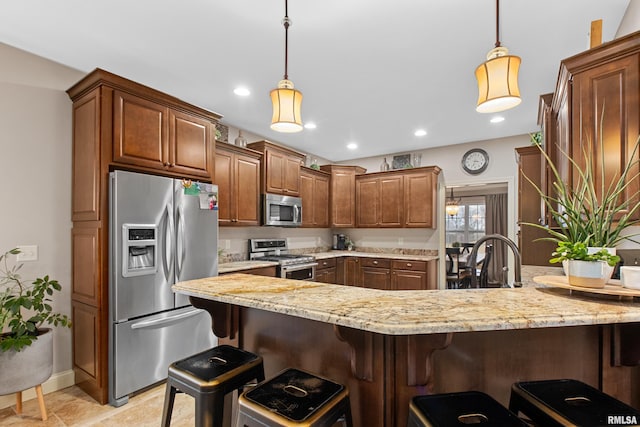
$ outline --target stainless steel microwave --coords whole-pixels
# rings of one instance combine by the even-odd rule
[[[302,201],[300,197],[295,197],[272,194],[264,194],[263,199],[264,200],[263,207],[264,225],[275,226],[296,227],[301,225],[302,219]]]

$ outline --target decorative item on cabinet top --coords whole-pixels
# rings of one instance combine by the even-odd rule
[[[411,160],[411,154],[406,154],[402,155],[397,155],[393,156],[392,167],[392,169],[396,170],[397,169],[405,169],[410,168],[412,167]]]
[[[228,127],[225,125],[218,123],[216,125],[216,140],[223,142],[228,142]]]

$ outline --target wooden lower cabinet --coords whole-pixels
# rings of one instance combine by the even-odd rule
[[[360,258],[361,268],[360,285],[366,288],[385,290],[391,290],[391,262],[389,259],[377,258]]]
[[[107,388],[108,384],[108,359],[105,341],[101,340],[103,327],[102,317],[105,313],[99,308],[76,301],[72,301],[73,335],[73,362],[75,378],[75,383],[100,403],[105,404],[108,400]]]
[[[404,260],[398,260],[386,258],[356,257],[340,257],[335,260],[336,264],[336,281],[331,281],[316,279],[317,281],[384,290],[417,290],[438,289],[437,260],[422,261]]]
[[[316,267],[315,278],[315,282],[328,283],[337,283],[337,261],[334,257],[329,259],[321,260],[318,261],[318,266]]]

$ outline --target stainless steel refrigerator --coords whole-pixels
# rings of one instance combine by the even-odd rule
[[[120,406],[128,402],[128,395],[166,378],[169,365],[173,362],[213,346],[216,340],[212,332],[210,316],[205,311],[193,308],[186,297],[172,292],[171,287],[175,282],[218,275],[217,248],[218,230],[217,187],[183,180],[117,170],[110,174],[110,197],[109,348],[109,382],[110,404]]]

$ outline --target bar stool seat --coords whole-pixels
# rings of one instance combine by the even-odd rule
[[[410,402],[410,409],[407,427],[458,427],[464,425],[480,425],[484,427],[526,427],[527,424],[490,396],[478,391],[461,392],[414,396]]]
[[[547,426],[579,426],[583,427],[596,426],[603,426],[617,424],[634,425],[640,422],[640,413],[633,408],[614,398],[580,381],[569,379],[560,379],[558,380],[548,380],[521,382],[513,384],[511,394],[509,407],[512,412],[516,413],[521,412],[535,423]]]
[[[331,426],[342,418],[347,426],[353,426],[348,390],[345,386],[307,372],[297,369],[290,368],[283,371],[273,378],[262,383],[242,394],[239,399],[239,409],[236,427],[312,426],[317,427]]]
[[[262,382],[265,377],[262,357],[252,353],[227,345],[221,345],[194,355],[173,363],[169,366],[162,420],[162,427],[168,427],[170,423],[176,392],[181,391],[195,398],[195,425],[221,427],[223,423],[224,395],[238,389],[240,394],[242,387],[251,381]]]

